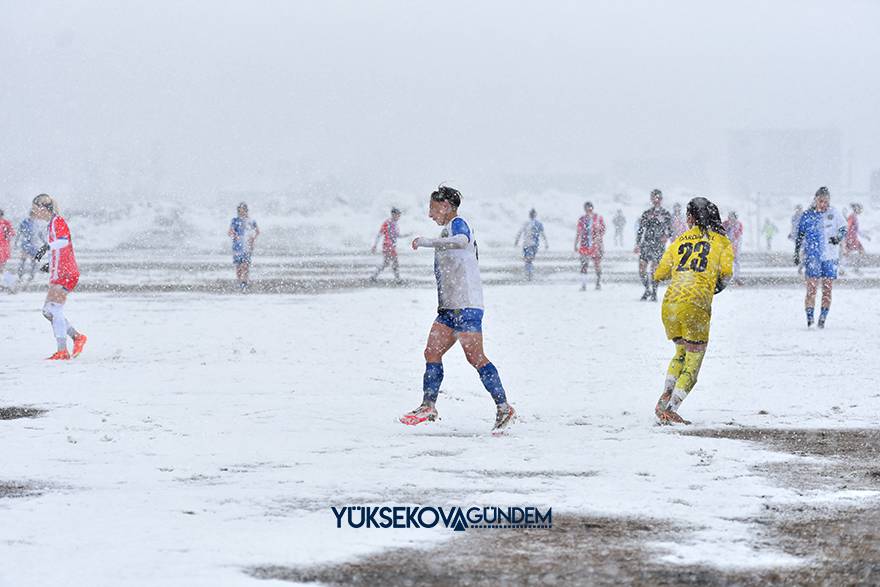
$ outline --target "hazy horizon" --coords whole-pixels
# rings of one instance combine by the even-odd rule
[[[880,166],[880,120],[877,115],[879,44],[875,38],[880,4],[868,2],[693,2],[446,2],[280,2],[36,2],[25,5],[4,0],[0,30],[0,65],[4,74],[0,103],[2,196],[19,196],[44,191],[104,197],[115,192],[204,196],[230,190],[284,190],[316,182],[338,182],[343,190],[422,190],[444,180],[495,195],[516,184],[518,177],[597,176],[606,188],[657,182],[702,191],[730,191],[728,143],[732,132],[811,129],[839,137],[839,175],[827,181],[841,188],[866,189],[871,170]],[[825,153],[808,151],[805,159],[827,160]]]

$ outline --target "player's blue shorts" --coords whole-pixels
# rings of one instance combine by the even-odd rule
[[[838,271],[838,260],[823,260],[817,256],[807,256],[804,262],[805,277],[813,279],[823,278],[828,279],[836,279]]]
[[[435,322],[446,326],[452,329],[456,332],[482,332],[482,320],[484,312],[482,309],[475,308],[453,309],[439,309]]]
[[[251,254],[246,252],[233,252],[233,261],[235,265],[238,265],[246,263],[251,263]]]
[[[526,258],[534,258],[538,250],[538,246],[527,246],[523,248],[523,256]]]

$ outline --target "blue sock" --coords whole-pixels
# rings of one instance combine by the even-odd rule
[[[424,392],[423,401],[436,402],[444,375],[442,363],[426,363],[425,373],[423,379],[423,390]]]
[[[501,404],[506,402],[506,396],[497,369],[492,363],[488,363],[477,371],[485,388],[489,392],[496,404]]]
[[[820,309],[820,316],[819,320],[823,323],[826,319],[830,308],[826,308],[824,307]]]
[[[812,323],[814,318],[814,308],[810,307],[806,309],[806,313],[808,322]]]

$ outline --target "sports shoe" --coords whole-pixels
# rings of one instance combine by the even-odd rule
[[[661,424],[665,425],[670,424],[681,424],[688,425],[692,423],[686,420],[674,411],[667,409],[658,414],[658,418]]]
[[[83,334],[80,334],[73,338],[73,346],[72,357],[74,358],[78,357],[81,353],[87,341],[87,337]]]
[[[660,419],[662,413],[667,410],[668,404],[672,396],[671,391],[664,391],[661,395],[655,407],[655,415]]]
[[[650,300],[653,302],[657,302],[657,295],[656,291],[652,291],[651,295],[650,296]]]
[[[817,322],[817,328],[822,329],[824,329],[825,325],[825,319],[824,319],[821,317],[820,317]]]
[[[502,434],[508,426],[516,419],[516,413],[513,407],[506,403],[497,406],[496,419],[495,424],[492,430],[492,434]]]
[[[46,359],[48,360],[70,360],[70,354],[66,349],[58,351],[51,356]]]
[[[423,403],[416,409],[402,416],[399,420],[402,424],[414,426],[424,422],[432,422],[438,420],[438,413],[433,404]]]
[[[640,301],[647,301],[649,297],[650,294],[648,290],[645,290],[645,291],[642,296],[641,295]]]

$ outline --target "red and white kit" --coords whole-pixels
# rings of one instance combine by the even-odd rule
[[[382,236],[382,248],[384,256],[397,256],[396,244],[399,237],[399,231],[397,223],[392,219],[389,218],[382,224],[379,231]]]
[[[79,273],[68,225],[62,217],[57,215],[52,217],[48,225],[48,235],[47,242],[50,249],[49,272],[51,285],[59,285],[68,291],[72,291],[76,287],[79,277]]]
[[[584,215],[580,217],[577,227],[577,231],[578,253],[583,256],[594,257],[602,257],[604,254],[604,237],[606,228],[603,217],[598,214],[594,213],[591,215]]]

